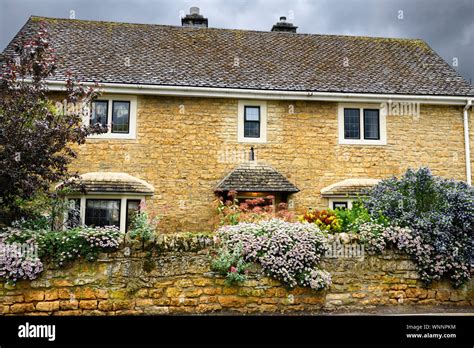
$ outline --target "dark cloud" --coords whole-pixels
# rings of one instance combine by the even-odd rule
[[[474,79],[474,0],[283,0],[261,0],[257,1],[237,0],[232,1],[218,0],[74,0],[0,0],[0,47],[4,48],[25,22],[30,15],[68,18],[71,10],[75,12],[76,19],[83,19],[180,25],[180,15],[188,11],[190,6],[199,6],[203,14],[209,18],[209,25],[213,27],[261,30],[269,30],[281,15],[286,15],[299,27],[298,32],[307,33],[336,34],[423,39],[451,65],[457,60],[458,66],[454,68],[467,80]]]

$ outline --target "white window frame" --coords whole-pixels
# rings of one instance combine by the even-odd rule
[[[329,209],[333,210],[333,203],[336,202],[346,202],[347,204],[347,209],[352,209],[352,205],[354,200],[353,198],[341,197],[330,197],[332,198],[328,198],[328,205]]]
[[[267,101],[245,100],[238,100],[238,142],[247,143],[263,143],[267,142]],[[256,138],[244,137],[244,124],[245,110],[245,106],[260,106],[260,137]]]
[[[103,95],[96,99],[102,101],[108,101],[108,109],[107,122],[108,132],[101,134],[96,134],[88,136],[88,139],[136,139],[137,108],[137,97],[130,95]],[[126,101],[130,102],[129,133],[112,133],[112,121],[113,105],[113,101]],[[84,123],[90,124],[90,117],[93,115],[91,114],[84,119]],[[92,107],[90,112],[92,114]]]
[[[106,200],[110,199],[119,200],[121,201],[120,208],[120,231],[124,233],[126,232],[127,205],[127,200],[140,200],[145,199],[145,196],[138,195],[110,194],[89,194],[85,195],[79,195],[67,196],[66,201],[77,199],[80,199],[80,217],[81,225],[85,227],[86,202],[87,199],[102,199]],[[67,218],[67,213],[65,213],[65,218]]]
[[[387,139],[386,112],[382,111],[381,104],[340,103],[338,105],[338,130],[339,144],[344,145],[387,145]],[[360,139],[344,139],[344,108],[359,109],[360,111]],[[380,139],[364,139],[364,109],[375,109],[379,110],[379,123]]]

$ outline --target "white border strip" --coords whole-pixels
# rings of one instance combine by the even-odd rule
[[[428,104],[461,105],[466,105],[467,100],[473,97],[445,96],[409,95],[387,94],[338,93],[326,92],[282,91],[262,90],[219,88],[197,87],[169,86],[134,84],[102,83],[97,86],[102,93],[125,94],[152,95],[195,97],[220,98],[256,99],[279,100],[310,100],[331,101],[380,102],[395,101],[399,100],[417,102]],[[46,80],[50,91],[65,91],[65,81],[60,81]],[[94,83],[83,82],[82,84],[86,86],[94,86]]]

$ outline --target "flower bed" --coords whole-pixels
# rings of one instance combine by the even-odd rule
[[[251,263],[260,264],[268,274],[291,286],[300,285],[309,286],[316,289],[327,286],[330,282],[329,275],[318,269],[317,265],[327,242],[340,234],[346,239],[353,239],[346,234],[358,235],[357,239],[365,245],[365,250],[371,254],[379,253],[388,248],[400,250],[408,254],[416,264],[421,281],[427,283],[444,278],[450,280],[455,287],[460,286],[470,278],[470,260],[472,252],[472,240],[474,228],[474,189],[463,182],[444,179],[432,175],[428,168],[422,168],[417,171],[409,170],[400,178],[391,178],[382,181],[367,193],[365,197],[353,203],[353,209],[335,210],[310,210],[299,219],[302,223],[292,223],[274,219],[268,222],[268,211],[262,218],[252,216],[253,223],[243,223],[237,218],[233,222],[234,226],[221,227],[217,232],[221,242],[218,258],[214,262],[214,268],[226,276],[229,282],[245,280],[245,273]]]

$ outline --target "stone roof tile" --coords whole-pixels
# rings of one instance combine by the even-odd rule
[[[240,165],[232,171],[217,185],[216,189],[224,191],[236,190],[238,192],[283,192],[294,193],[300,190],[294,185],[284,176],[270,166],[259,162],[247,162]]]
[[[87,82],[163,85],[224,88],[320,92],[435,95],[465,96],[474,94],[472,86],[422,40],[326,35],[301,34],[282,32],[270,32],[121,23],[35,17],[31,17],[22,29],[26,33],[34,33],[42,21],[51,35],[51,44],[58,55],[56,80],[65,80],[68,68],[82,81]],[[4,52],[11,53],[16,36]]]
[[[154,191],[154,187],[145,181],[125,173],[111,172],[91,172],[80,175],[80,181],[84,186],[86,193],[127,193],[148,195],[152,195]]]
[[[340,196],[351,196],[353,197],[362,194],[367,190],[371,188],[375,185],[380,181],[379,179],[361,178],[351,178],[333,184],[321,189],[321,194],[323,197]]]

